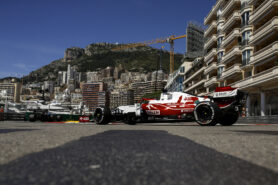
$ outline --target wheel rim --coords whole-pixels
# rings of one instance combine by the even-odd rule
[[[96,109],[94,117],[95,117],[96,122],[100,122],[102,120],[103,114],[103,113],[101,109]]]
[[[210,122],[211,120],[212,115],[212,111],[210,107],[208,106],[202,106],[198,108],[200,109],[199,110],[197,114],[200,122],[204,124],[206,124]]]

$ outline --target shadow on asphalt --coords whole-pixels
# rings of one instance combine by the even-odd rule
[[[0,184],[19,185],[33,184],[40,185],[48,184],[55,185],[83,184],[134,185],[183,184],[195,185],[200,184],[209,184],[213,185],[217,184],[226,185],[232,184],[273,185],[278,183],[278,173],[226,154],[221,153],[182,137],[171,135],[164,131],[123,131],[109,131],[92,136],[82,138],[59,147],[28,155],[5,165],[0,166]]]
[[[39,129],[0,129],[0,134],[10,133],[11,132],[21,132],[26,131],[24,132],[37,130]]]
[[[277,136],[278,135],[278,131],[267,131],[257,130],[253,130],[251,131],[233,131],[236,132],[242,133],[253,134],[258,134],[269,135],[273,135]]]

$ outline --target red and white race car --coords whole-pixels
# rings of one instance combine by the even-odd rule
[[[94,113],[94,117],[97,124],[107,124],[111,121],[122,121],[128,124],[136,124],[137,120],[147,121],[149,117],[157,117],[161,118],[163,117],[180,119],[193,118],[199,125],[206,126],[214,126],[218,123],[225,126],[234,124],[238,119],[241,109],[243,106],[245,93],[241,92],[237,89],[229,87],[217,87],[212,97],[206,96],[196,96],[180,92],[166,92],[162,93],[159,100],[143,98],[140,104],[125,106],[120,106],[110,112],[110,108],[102,107],[97,108]]]

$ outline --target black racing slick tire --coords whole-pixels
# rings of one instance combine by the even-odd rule
[[[221,115],[219,107],[214,103],[212,102],[202,102],[198,104],[197,104],[194,110],[194,116],[195,120],[199,125],[204,126],[215,126],[218,122]]]
[[[31,122],[35,122],[36,120],[36,115],[34,114],[30,114],[29,117],[29,121]]]
[[[123,122],[129,125],[136,125],[136,120],[137,122],[136,115],[131,113],[132,114],[127,114],[126,118],[127,119]]]
[[[225,113],[223,115],[221,119],[220,124],[223,126],[230,126],[237,122],[237,121],[239,117],[239,113],[237,111],[231,110],[229,111],[228,111]]]
[[[94,113],[94,119],[96,122],[96,124],[100,125],[104,125],[108,124],[111,120],[111,112],[109,108],[103,107],[100,107],[96,108],[96,109]]]

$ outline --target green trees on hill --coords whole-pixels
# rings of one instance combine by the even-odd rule
[[[99,69],[103,69],[109,66],[115,67],[121,65],[125,69],[130,71],[134,71],[139,70],[143,72],[151,72],[156,70],[158,61],[160,60],[160,50],[154,48],[148,47],[141,47],[134,49],[130,50],[118,51],[112,51],[110,46],[110,48],[104,50],[103,46],[99,48],[99,53],[97,49],[98,45],[93,46],[94,52],[91,56],[85,54],[69,62],[65,62],[61,59],[54,61],[47,65],[35,71],[31,72],[28,76],[24,77],[24,81],[29,82],[49,80],[55,80],[57,77],[59,71],[67,71],[67,65],[76,66],[78,71],[81,72],[95,71]],[[164,51],[162,55],[162,68],[167,74],[169,71],[169,64],[170,56],[168,51]],[[175,54],[175,70],[181,65],[181,60],[183,56],[180,54]]]

